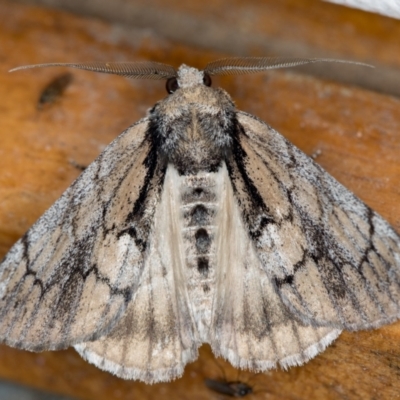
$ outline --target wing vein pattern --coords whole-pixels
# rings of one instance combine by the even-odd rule
[[[228,168],[235,192],[244,220],[264,269],[285,304],[299,320],[315,326],[328,326],[353,330],[378,327],[398,319],[400,314],[400,238],[388,223],[293,145],[263,122],[248,114],[239,111],[235,149]]]
[[[0,337],[7,344],[36,351],[64,348],[72,344],[94,339],[110,330],[123,313],[140,280],[149,230],[165,170],[159,166],[149,130],[148,120],[144,119],[133,125],[112,142],[106,149],[65,192],[60,198],[13,247],[2,262],[0,296]]]

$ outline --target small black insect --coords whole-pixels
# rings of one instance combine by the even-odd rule
[[[212,379],[205,379],[204,384],[210,389],[220,394],[227,395],[233,397],[244,397],[249,394],[253,393],[253,388],[249,384],[239,381],[216,380]]]
[[[42,91],[39,98],[37,108],[42,109],[45,105],[53,103],[60,97],[61,97],[65,90],[72,81],[74,76],[70,73],[63,73],[65,74],[59,75],[52,80],[50,82]]]

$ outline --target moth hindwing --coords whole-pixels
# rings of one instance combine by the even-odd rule
[[[7,345],[35,351],[52,350],[73,346],[88,361],[125,379],[139,379],[148,383],[171,380],[181,375],[186,364],[197,358],[199,345],[210,343],[214,353],[227,359],[236,367],[262,371],[279,366],[300,365],[325,349],[344,329],[353,330],[375,328],[399,319],[400,237],[384,220],[282,136],[256,117],[237,110],[228,94],[221,89],[211,88],[211,74],[245,72],[325,60],[249,59],[222,59],[210,64],[202,71],[182,65],[179,69],[156,63],[111,63],[69,64],[74,67],[138,78],[166,79],[169,96],[157,103],[146,117],[129,128],[110,144],[57,201],[9,251],[0,266],[0,338]]]

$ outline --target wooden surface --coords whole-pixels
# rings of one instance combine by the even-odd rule
[[[156,81],[130,81],[123,78],[72,70],[73,80],[60,98],[42,109],[38,109],[38,100],[41,92],[51,80],[66,71],[62,69],[42,69],[9,74],[7,69],[20,65],[50,61],[139,60],[149,59],[177,66],[183,62],[200,68],[220,55],[207,50],[171,42],[147,30],[129,30],[129,34],[121,27],[52,10],[16,5],[12,2],[0,1],[0,108],[2,117],[0,123],[0,258],[11,246],[60,195],[80,173],[75,164],[88,165],[117,134],[144,115],[147,109],[166,95],[164,84]],[[182,378],[170,383],[151,385],[118,379],[86,363],[72,349],[58,352],[32,353],[0,346],[0,377],[80,399],[217,399],[222,397],[209,391],[202,382],[206,378],[238,379],[253,384],[257,393],[247,397],[257,399],[397,399],[400,392],[400,322],[374,331],[342,334],[338,340],[323,353],[304,366],[254,375],[245,371],[239,373],[221,360],[216,362],[207,346],[203,346],[198,361],[188,365]],[[319,154],[316,160],[331,174],[381,214],[400,232],[400,101],[396,98],[300,75],[291,70],[215,80],[215,84],[224,87],[236,102],[238,108],[254,114],[268,122],[307,154]]]
[[[268,55],[292,57],[325,57],[360,60],[378,66],[376,70],[357,70],[343,65],[339,68],[327,65],[317,65],[305,66],[297,70],[311,72],[325,78],[331,78],[346,83],[356,83],[363,87],[400,96],[400,53],[399,49],[400,21],[345,7],[316,0],[213,0],[207,1],[153,0],[62,0],[17,0],[23,2],[50,5],[85,15],[98,17],[110,22],[123,23],[126,31],[131,30],[133,34],[138,27],[157,33],[163,37],[192,46],[239,55]]]

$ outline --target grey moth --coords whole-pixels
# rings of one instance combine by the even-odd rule
[[[148,383],[171,380],[182,375],[186,364],[196,359],[201,343],[209,343],[215,355],[225,358],[236,367],[260,371],[303,364],[326,348],[342,331],[376,328],[396,320],[400,314],[400,237],[384,220],[313,161],[268,125],[254,116],[237,110],[230,96],[223,89],[211,87],[211,76],[218,74],[245,73],[328,60],[318,59],[231,58],[209,63],[203,71],[183,65],[178,69],[154,62],[66,64],[48,64],[39,66],[61,65],[130,77],[166,80],[169,95],[154,105],[148,116],[135,123],[114,140],[11,249],[0,265],[0,340],[11,346],[32,351],[55,350],[72,346],[89,362],[124,379],[138,379]]]

